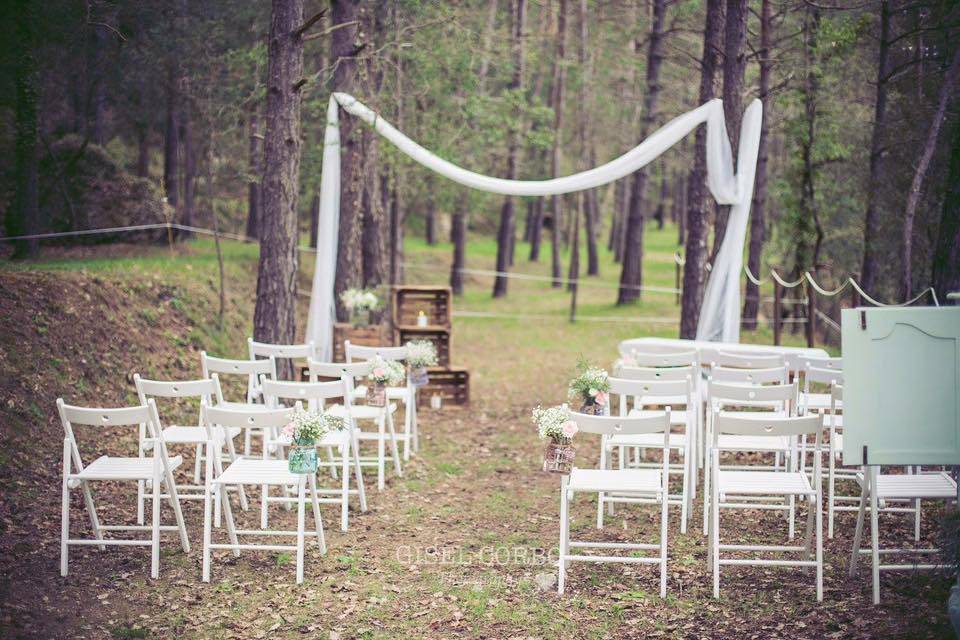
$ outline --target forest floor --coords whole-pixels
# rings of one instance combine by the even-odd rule
[[[558,478],[539,471],[542,448],[528,417],[533,406],[561,403],[578,357],[609,366],[619,340],[642,335],[676,335],[677,308],[671,294],[646,292],[642,305],[614,308],[616,269],[605,253],[595,287],[581,289],[578,324],[566,322],[569,295],[537,280],[513,280],[507,300],[490,300],[490,277],[474,276],[454,309],[479,314],[454,318],[454,362],[471,370],[471,407],[421,411],[422,450],[381,493],[368,476],[369,512],[351,512],[349,532],[339,531],[337,508],[323,508],[329,552],[307,546],[305,584],[296,586],[291,556],[273,552],[246,552],[238,559],[217,553],[210,585],[200,582],[202,512],[198,501],[184,505],[193,550],[184,555],[173,535],[165,535],[159,580],[149,579],[149,553],[144,548],[72,549],[69,577],[59,577],[59,512],[62,431],[53,404],[58,395],[75,404],[116,405],[135,402],[132,374],[173,379],[199,376],[199,349],[226,356],[243,356],[252,318],[256,248],[225,242],[227,301],[222,327],[218,322],[216,259],[210,242],[196,241],[175,248],[119,246],[47,251],[44,261],[5,267],[0,275],[0,425],[0,637],[9,638],[553,638],[806,638],[949,637],[945,608],[949,582],[944,576],[910,572],[883,576],[883,605],[872,607],[868,565],[857,578],[847,578],[854,514],[839,515],[835,540],[826,541],[825,597],[818,605],[811,571],[780,568],[740,568],[724,571],[719,601],[712,598],[699,500],[687,535],[679,535],[679,513],[671,513],[668,598],[659,599],[657,571],[634,565],[573,565],[564,597],[549,588],[558,537]],[[595,502],[580,497],[573,506],[574,535],[605,540],[655,539],[659,531],[656,509],[643,505],[618,509],[601,532],[594,528]],[[725,517],[724,531],[759,542],[783,544],[787,530],[781,517],[745,511]],[[408,282],[445,282],[449,246],[428,247],[408,241]],[[645,278],[651,285],[673,285],[672,233],[649,233]],[[110,428],[99,436],[79,434],[84,454],[133,452],[134,434]],[[102,518],[130,522],[135,509],[127,486],[97,488]],[[912,525],[905,516],[884,517],[882,539],[899,547],[912,541]],[[491,242],[470,243],[469,267],[492,269]],[[935,539],[939,512],[930,506],[922,519],[925,542]],[[87,532],[81,499],[74,495],[72,532]],[[583,439],[577,464],[596,462],[596,444]],[[518,253],[517,271],[545,275],[548,262],[530,266]],[[292,526],[294,515],[277,508],[272,523]],[[743,340],[770,343],[768,330]],[[253,527],[256,511],[238,517]],[[185,467],[192,467],[192,453],[184,450]],[[644,316],[658,322],[628,322]]]

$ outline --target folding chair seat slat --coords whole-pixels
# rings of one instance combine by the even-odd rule
[[[82,480],[149,480],[154,477],[154,462],[152,458],[134,458],[101,456],[85,467],[80,473],[71,474],[70,477]],[[176,456],[168,459],[170,469],[174,470],[182,464],[182,456]]]

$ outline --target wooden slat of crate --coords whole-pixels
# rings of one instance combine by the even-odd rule
[[[452,302],[452,290],[448,287],[414,286],[402,286],[394,289],[393,308],[393,323],[395,327],[406,325],[415,325],[421,310],[426,314],[428,325],[450,328],[451,324]]]
[[[443,405],[454,405],[463,406],[468,405],[470,400],[469,385],[469,372],[465,369],[458,368],[450,369],[437,369],[431,368],[429,374],[429,384],[419,388],[417,394],[418,406],[429,407],[431,396],[440,395]]]
[[[397,344],[404,345],[410,341],[428,340],[436,346],[438,358],[438,366],[443,367],[448,367],[451,361],[451,333],[449,329],[438,327],[422,327],[401,325],[396,330]]]
[[[363,327],[355,327],[348,323],[335,323],[333,341],[333,362],[345,362],[344,340],[349,340],[353,344],[365,346],[388,346],[392,344],[386,324],[374,325]]]

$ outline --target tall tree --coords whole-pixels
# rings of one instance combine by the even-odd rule
[[[5,217],[5,229],[8,236],[36,234],[39,229],[38,168],[37,148],[39,127],[38,104],[40,82],[36,57],[38,9],[36,4],[30,0],[18,0],[14,9],[14,31],[16,62],[14,67],[16,126],[15,137],[15,200]],[[37,254],[40,245],[36,239],[14,242],[13,258],[31,257]]]
[[[552,177],[558,177],[560,172],[564,93],[566,73],[565,66],[566,32],[567,0],[559,0],[556,28],[556,49],[552,64],[550,106],[554,113],[554,137],[551,150],[550,165],[550,173]],[[561,227],[563,216],[563,198],[555,195],[549,198],[551,214],[551,259],[552,287],[557,288],[562,287],[561,242]]]
[[[875,104],[869,163],[869,176],[866,193],[866,211],[864,221],[864,241],[863,260],[861,270],[861,284],[868,293],[876,294],[875,287],[880,261],[880,197],[882,188],[887,180],[885,159],[888,153],[886,146],[887,110],[887,100],[890,76],[890,60],[891,16],[889,0],[880,0],[880,26]]]
[[[301,147],[301,128],[300,117],[304,43],[299,30],[303,24],[303,0],[273,0],[268,41],[268,65],[264,144],[263,207],[260,225],[260,251],[254,323],[254,338],[259,341],[286,344],[295,342],[298,259],[298,183]],[[288,370],[290,362],[285,361]]]
[[[345,117],[340,119],[341,159],[341,195],[337,261],[335,280],[335,297],[338,318],[345,321],[349,314],[340,301],[340,294],[347,289],[362,285],[363,270],[361,246],[362,228],[362,210],[361,206],[364,177],[364,161],[361,145],[361,132],[354,118]],[[356,94],[355,87],[358,80],[357,55],[365,45],[365,37],[359,28],[361,0],[332,0],[331,6],[331,63],[334,69],[332,87],[334,91]]]
[[[723,86],[722,95],[726,127],[735,158],[738,147],[742,107],[742,94],[746,62],[747,0],[727,0],[726,5],[723,68]],[[730,207],[725,205],[717,208],[712,256],[715,257],[724,238]]]
[[[771,0],[762,0],[760,20],[760,47],[758,51],[759,73],[759,98],[762,102],[763,112],[756,170],[754,195],[751,207],[750,238],[748,253],[748,269],[759,278],[761,267],[761,259],[765,237],[765,214],[767,191],[768,145],[771,100],[770,99],[770,81],[772,66],[771,36],[773,28],[772,19]],[[747,330],[756,328],[759,305],[759,287],[747,278],[743,315],[743,325]]]
[[[644,213],[648,174],[647,167],[643,167],[634,173],[630,188],[629,199],[629,213],[626,220],[625,239],[625,246],[617,302],[618,306],[639,300],[642,276]],[[640,140],[646,139],[656,123],[660,88],[660,71],[663,60],[664,36],[664,23],[666,7],[666,0],[653,0],[653,15],[650,28],[646,80],[647,90],[644,100],[644,109],[640,130]]]
[[[932,283],[940,300],[945,300],[947,292],[960,291],[960,119],[954,125],[954,129],[945,194],[943,200],[941,218],[937,235],[937,241],[932,261]]]
[[[706,155],[706,132],[704,127],[699,127],[696,133],[692,167],[688,176],[685,257],[682,292],[680,337],[690,339],[695,338],[703,296],[704,275],[707,241],[707,210],[705,201]],[[721,51],[721,42],[723,23],[723,9],[722,0],[707,0],[699,92],[699,104],[705,103],[714,98],[714,79]]]
[[[932,119],[920,157],[916,165],[905,209],[902,242],[903,255],[902,260],[901,295],[904,300],[912,296],[913,273],[912,275],[913,233],[914,220],[919,203],[923,184],[937,145],[940,130],[946,116],[948,103],[951,99],[960,75],[960,47],[957,47],[950,65],[946,71],[944,79],[941,85],[937,108]]]
[[[494,282],[493,297],[501,297],[507,294],[508,279],[505,274],[509,267],[515,232],[515,220],[514,197],[506,196],[501,210],[497,241],[498,246],[496,264],[497,275]],[[509,88],[512,100],[519,101],[523,99],[524,73],[524,33],[526,13],[526,0],[514,0],[512,24],[513,73]],[[507,157],[507,179],[516,180],[518,176],[518,150],[520,134],[522,127],[522,113],[515,113],[511,119]]]
[[[583,162],[581,168],[586,169],[596,165],[596,154],[594,142],[589,130],[588,95],[588,87],[593,83],[592,68],[589,56],[588,27],[589,14],[586,0],[580,0],[578,15],[580,26],[580,43],[578,57],[581,73],[578,102],[578,134]],[[596,233],[597,218],[598,216],[596,190],[592,189],[583,193],[581,200],[581,207],[584,218],[585,236],[587,252],[587,275],[599,275],[599,263]],[[578,237],[578,231],[575,225],[574,237]]]
[[[259,238],[258,230],[261,204],[261,190],[260,179],[263,171],[262,160],[262,141],[263,137],[259,130],[259,123],[256,105],[249,108],[248,125],[249,136],[248,149],[248,210],[246,226],[246,236],[250,238]]]
[[[164,136],[164,164],[163,177],[164,193],[170,206],[176,209],[179,205],[179,156],[180,142],[179,111],[179,75],[172,68],[167,76],[166,97],[166,112]]]

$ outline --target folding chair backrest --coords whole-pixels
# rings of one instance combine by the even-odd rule
[[[167,381],[147,380],[134,373],[134,381],[141,404],[146,404],[149,399],[163,398],[170,399],[197,399],[200,405],[213,403],[222,396],[219,384],[218,374],[212,374],[211,378],[207,379],[184,381]],[[197,424],[201,425],[198,409],[197,418]],[[146,437],[143,431],[141,437]]]
[[[66,437],[70,444],[71,456],[78,471],[84,469],[73,427],[78,426],[104,427],[127,426],[140,428],[144,424],[150,437],[159,438],[162,454],[166,465],[166,450],[158,427],[159,423],[155,402],[151,399],[145,404],[133,407],[111,408],[89,408],[64,404],[63,398],[57,398],[57,406]]]
[[[272,408],[282,408],[286,403],[281,401],[290,400],[307,403],[307,407],[312,410],[316,410],[322,407],[327,400],[336,398],[341,400],[346,407],[350,407],[350,395],[346,380],[341,380],[330,382],[306,382],[276,381],[263,378],[261,382],[266,404]]]
[[[637,351],[633,351],[627,356],[634,364],[630,366],[645,367],[681,367],[696,366],[698,359],[698,353],[694,350],[672,353],[652,353]]]
[[[785,384],[788,380],[787,366],[758,369],[749,369],[715,366],[710,369],[709,379],[714,382],[740,384]]]
[[[821,435],[823,424],[822,416],[816,415],[800,417],[772,417],[765,419],[760,419],[731,416],[725,416],[721,414],[714,420],[714,434],[762,436],[787,436],[816,435],[818,444]]]
[[[808,367],[804,373],[804,379],[805,391],[810,391],[809,387],[811,383],[815,383],[827,385],[838,384],[843,384],[844,379],[842,370],[813,367]]]
[[[571,419],[576,422],[581,432],[602,435],[629,435],[670,432],[670,414],[669,410],[657,415],[640,417],[608,416],[599,416],[577,413],[573,413]]]
[[[201,361],[203,376],[208,379],[214,373],[225,375],[246,375],[248,380],[247,401],[252,402],[259,393],[259,382],[260,376],[265,375],[273,379],[277,378],[276,360],[273,356],[258,360],[241,360],[218,358],[207,355],[205,351],[201,351]],[[223,397],[217,397],[218,403],[223,401]]]
[[[633,352],[654,353],[658,354],[679,353],[686,353],[692,350],[689,346],[657,344],[638,344],[632,340],[625,340],[618,343],[618,351],[621,356],[628,356]]]
[[[288,408],[264,410],[232,409],[206,406],[202,408],[204,422],[208,427],[219,426],[228,428],[233,427],[245,429],[281,429],[290,422],[294,412],[294,408]]]
[[[798,360],[804,369],[811,367],[826,369],[831,369],[841,371],[843,370],[843,361],[842,357],[805,357]]]
[[[357,360],[372,360],[378,356],[385,360],[405,360],[409,354],[406,346],[372,346],[354,345],[348,340],[344,341],[345,349],[345,358],[349,364]]]
[[[696,380],[696,368],[692,366],[679,366],[677,367],[654,368],[650,367],[620,367],[617,371],[617,377],[633,380],[658,381],[671,381],[691,379]]]
[[[689,376],[686,380],[647,381],[610,377],[610,394],[619,396],[619,416],[627,415],[629,407],[629,400],[632,396],[634,408],[641,408],[645,405],[673,405],[678,396],[683,398],[679,404],[689,407],[693,407],[693,381]],[[611,402],[611,415],[613,406]]]
[[[711,367],[717,366],[733,368],[748,369],[765,369],[785,366],[784,356],[775,354],[754,354],[732,353],[722,351],[718,351],[716,355],[711,359]]]
[[[796,407],[797,383],[764,386],[756,385],[730,384],[712,382],[708,383],[708,405],[710,412],[722,405],[752,406],[770,408],[770,403],[781,403],[785,411],[792,415]]]
[[[316,355],[315,345],[312,341],[301,344],[277,344],[258,342],[248,337],[248,347],[251,360],[261,358],[268,358],[272,356],[278,359],[282,358],[297,359],[307,359]]]
[[[323,362],[310,358],[308,360],[309,372],[311,381],[316,382],[318,377],[333,378],[340,378],[349,377],[353,379],[363,377],[369,374],[372,365],[367,361],[363,361],[351,363],[341,363]]]

